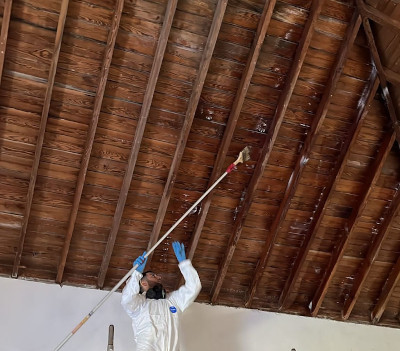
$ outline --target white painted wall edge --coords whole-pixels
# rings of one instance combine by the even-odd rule
[[[182,316],[182,351],[245,351],[258,351],[262,350],[289,351],[294,348],[298,351],[398,351],[400,347],[400,329],[388,328],[266,312],[194,303]],[[52,351],[97,303],[107,292],[97,290],[55,285],[0,277],[0,350],[21,351]],[[111,297],[67,343],[62,350],[67,351],[107,351],[108,328],[111,323],[115,326],[115,351],[135,351],[130,320],[120,306],[120,293],[114,293]]]

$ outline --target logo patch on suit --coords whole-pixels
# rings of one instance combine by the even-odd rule
[[[170,306],[169,308],[171,312],[172,313],[176,313],[177,311],[176,307],[174,306]]]

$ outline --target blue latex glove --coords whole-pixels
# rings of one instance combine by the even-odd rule
[[[185,260],[186,260],[185,249],[183,243],[181,243],[176,241],[172,243],[173,249],[175,253],[177,259],[179,263]]]
[[[133,265],[139,264],[137,265],[139,265],[137,269],[136,270],[142,274],[145,267],[147,260],[147,256],[145,259],[144,256],[146,255],[146,251],[134,261]]]

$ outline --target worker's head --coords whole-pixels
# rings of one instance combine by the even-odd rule
[[[140,281],[141,292],[147,291],[150,288],[154,287],[156,283],[161,283],[161,276],[151,271],[147,271],[143,273],[143,276]]]
[[[155,299],[160,299],[165,298],[166,293],[161,283],[161,276],[151,271],[147,271],[143,273],[143,276],[139,283],[140,285],[140,291],[141,293],[146,292],[146,298]]]

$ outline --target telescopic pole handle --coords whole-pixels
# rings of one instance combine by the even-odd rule
[[[53,351],[59,351],[63,346],[87,321],[104,303],[111,295],[114,292],[127,280],[138,267],[138,263],[114,286],[115,287],[106,294],[99,302],[82,320],[64,339]],[[234,169],[235,164],[231,164],[223,174],[216,181],[185,213],[181,218],[177,220],[174,224],[152,248],[148,251],[144,257],[147,258],[159,245],[175,228],[183,219],[187,217],[191,212],[222,180],[228,173]]]

